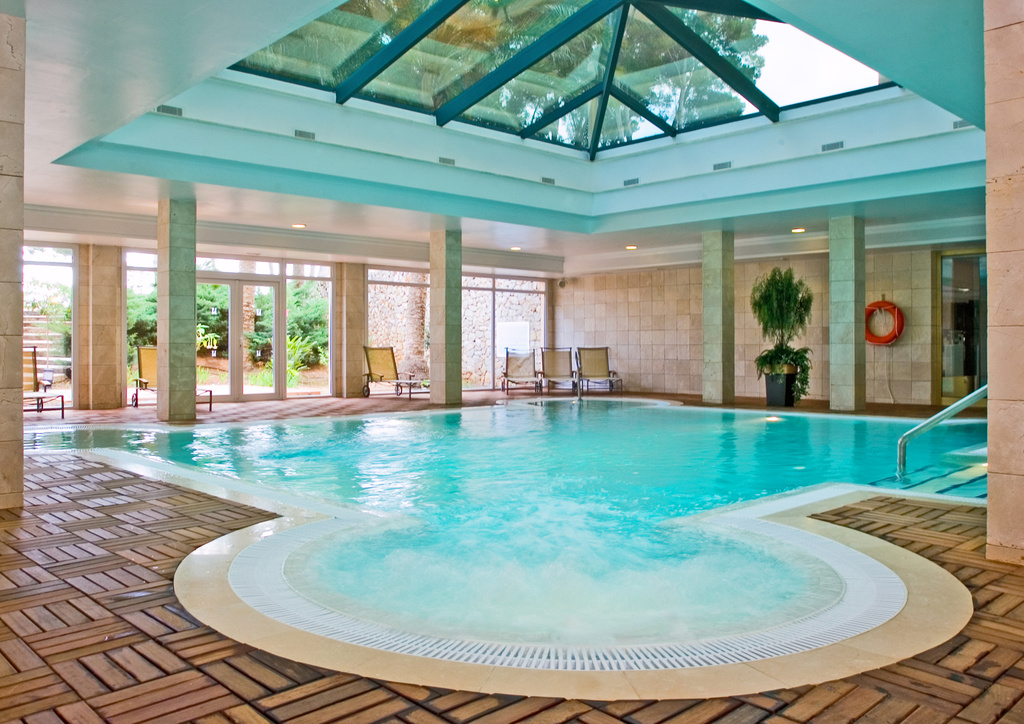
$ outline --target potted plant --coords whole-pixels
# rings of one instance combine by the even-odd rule
[[[755,281],[750,296],[751,308],[765,339],[774,344],[771,348],[763,351],[755,360],[758,377],[765,376],[768,406],[792,406],[808,392],[810,364],[810,348],[793,349],[790,342],[804,333],[811,318],[813,293],[804,281],[795,278],[792,269],[782,270],[776,267]]]

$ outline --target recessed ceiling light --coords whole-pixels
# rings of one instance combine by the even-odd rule
[[[301,229],[306,228],[306,224],[302,223],[296,223],[291,225],[293,229],[294,228],[297,229]]]
[[[636,250],[638,247],[635,245],[628,245],[624,248],[627,250]]]
[[[805,233],[806,229],[801,227],[798,227],[791,229],[792,234],[793,233]]]
[[[517,246],[510,247],[510,250],[515,251],[520,251],[521,249],[522,248],[518,246]]]

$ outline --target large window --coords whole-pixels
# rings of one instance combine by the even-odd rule
[[[330,343],[331,270],[329,266],[310,264],[287,264],[286,270],[287,278],[287,396],[329,395],[331,390],[329,357]]]
[[[127,251],[125,255],[126,285],[127,333],[126,337],[129,390],[129,396],[135,385],[135,380],[141,376],[138,365],[138,347],[156,346],[157,336],[157,255],[151,252]],[[155,402],[155,397],[151,396],[139,396],[139,402]],[[157,382],[151,380],[154,388]]]
[[[72,366],[72,326],[74,263],[74,250],[66,247],[24,245],[23,250],[23,320],[24,347],[36,347],[38,377],[48,379],[52,374],[53,388],[59,390],[70,402]]]
[[[544,342],[545,282],[541,280],[477,275],[463,277],[462,306],[462,385],[467,388],[494,388],[504,365],[505,349],[538,349]],[[386,269],[369,269],[368,276],[369,342],[371,346],[390,346],[394,348],[399,370],[429,380],[429,274],[421,271]]]

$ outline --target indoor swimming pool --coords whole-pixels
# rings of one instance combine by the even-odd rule
[[[29,448],[111,449],[265,490],[337,506],[351,514],[288,531],[243,553],[232,568],[232,585],[253,605],[304,612],[299,627],[330,629],[332,636],[389,650],[432,650],[437,657],[474,662],[482,644],[498,664],[532,657],[534,666],[566,667],[565,657],[591,657],[585,668],[659,668],[667,655],[673,663],[748,660],[751,655],[799,638],[790,627],[823,618],[801,636],[819,646],[824,629],[843,629],[880,601],[890,617],[901,605],[898,581],[881,565],[772,527],[741,525],[727,516],[710,521],[686,516],[824,483],[914,485],[914,478],[939,478],[958,463],[944,463],[944,453],[985,443],[984,421],[944,425],[911,446],[910,481],[893,477],[895,441],[915,421],[830,415],[771,414],[607,399],[542,403],[520,402],[490,408],[335,419],[136,430],[87,428],[30,433]],[[770,641],[759,639],[765,629],[783,633]]]

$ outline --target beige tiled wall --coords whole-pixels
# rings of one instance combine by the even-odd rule
[[[564,289],[552,284],[554,343],[558,346],[610,346],[612,364],[623,377],[626,390],[701,394],[702,341],[701,316],[702,292],[700,266],[688,266],[649,271],[613,273],[567,279]],[[906,330],[895,345],[883,348],[870,346],[867,352],[867,401],[889,402],[889,377],[896,403],[930,404],[932,386],[931,356],[932,352],[931,327],[933,317],[931,251],[915,251],[867,252],[866,296],[869,302],[881,299],[882,294],[900,306],[906,317]],[[763,397],[764,381],[758,379],[752,360],[766,347],[749,305],[749,293],[755,279],[775,266],[791,266],[798,277],[807,281],[815,296],[811,322],[805,335],[794,344],[811,347],[812,369],[808,399],[828,399],[828,260],[825,254],[790,259],[736,263],[736,396],[741,397]]]
[[[606,274],[567,279],[566,287],[553,286],[554,339],[556,346],[610,346],[610,363],[623,378],[626,389],[700,394],[701,390],[702,347],[701,324],[702,285],[699,267],[680,267],[663,270]]]
[[[828,365],[828,263],[826,255],[816,255],[784,261],[774,260],[740,263],[736,264],[736,335],[736,395],[742,397],[764,397],[764,380],[757,378],[754,360],[767,345],[750,308],[750,291],[756,279],[776,266],[793,268],[795,276],[808,284],[814,296],[811,319],[806,334],[792,343],[794,347],[810,347],[812,365],[808,398],[827,399],[829,382]]]
[[[932,327],[933,317],[938,314],[933,293],[932,252],[925,250],[867,253],[866,299],[868,303],[884,299],[894,302],[904,314],[905,328],[900,338],[891,346],[867,345],[867,401],[930,404],[932,400],[932,358],[933,350]],[[868,325],[877,335],[888,331],[890,322],[886,315],[877,315]]]

